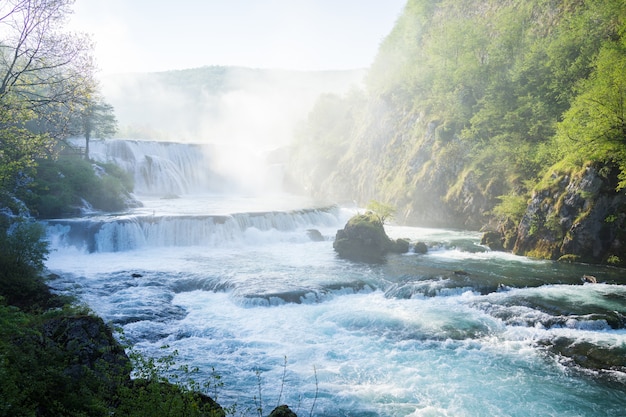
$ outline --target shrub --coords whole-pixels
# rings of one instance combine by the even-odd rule
[[[393,219],[396,210],[393,206],[375,200],[371,200],[367,205],[366,209],[371,212],[372,212],[377,216],[381,223],[383,223],[387,220]]]
[[[79,207],[84,206],[84,201],[88,202],[93,208],[105,211],[117,211],[125,208],[128,193],[132,191],[133,185],[132,177],[114,164],[95,165],[76,156],[64,156],[56,160],[48,159],[40,160],[38,165],[35,183],[26,199],[33,213],[42,218],[62,217],[77,214]]]
[[[48,242],[44,240],[44,229],[40,224],[28,221],[20,218],[11,220],[4,217],[0,229],[0,296],[4,297],[7,303],[25,309],[37,309],[50,307],[53,298],[41,275],[49,251]]]

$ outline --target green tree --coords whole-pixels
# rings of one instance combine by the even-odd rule
[[[15,193],[27,185],[34,171],[36,158],[45,156],[52,146],[52,142],[46,134],[34,134],[26,128],[24,122],[28,117],[28,112],[0,106],[0,192]]]
[[[90,53],[92,45],[87,36],[64,33],[62,28],[75,0],[3,0],[0,4],[0,187],[7,192],[16,192],[16,187],[27,185],[24,179],[30,176],[36,158],[50,155],[55,142],[67,134],[69,111],[87,97],[92,96],[96,86],[93,75],[95,69]]]
[[[391,205],[374,200],[371,200],[365,208],[375,214],[382,224],[387,220],[391,220],[394,217],[396,209]]]
[[[559,124],[558,141],[564,152],[563,157],[574,155],[580,164],[586,160],[609,161],[616,162],[621,168],[621,180],[619,188],[626,187],[626,45],[619,43],[606,44],[600,52],[597,59],[594,71],[589,78],[581,81],[579,85],[579,94],[575,99],[571,107],[564,115],[563,121]]]
[[[53,103],[69,103],[82,96],[94,88],[93,76],[94,66],[90,53],[92,46],[88,36],[64,33],[60,30],[69,14],[74,0],[4,0],[0,5],[0,32],[3,37],[0,41],[0,103],[6,106],[8,97],[12,97],[12,104],[21,107],[36,110]]]
[[[48,243],[44,238],[44,229],[39,223],[31,222],[21,219],[13,219],[0,214],[0,298],[4,298],[9,304],[24,308],[45,308],[48,303],[48,289],[40,276],[49,252]]]
[[[83,135],[85,139],[85,159],[89,160],[89,147],[90,139],[94,137],[104,138],[109,137],[115,134],[117,130],[117,121],[114,114],[114,108],[99,97],[95,98],[89,99],[84,102],[76,113],[75,127],[75,131],[79,134]]]

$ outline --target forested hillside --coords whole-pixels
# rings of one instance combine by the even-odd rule
[[[535,256],[621,264],[624,259],[625,218],[626,150],[626,4],[620,0],[438,0],[409,0],[394,28],[381,45],[377,58],[368,73],[366,91],[342,96],[327,95],[320,98],[298,135],[292,154],[290,173],[294,180],[315,196],[366,203],[373,198],[397,206],[399,220],[410,224],[495,230],[495,246]]]
[[[199,68],[163,72],[114,74],[104,77],[102,84],[104,94],[115,108],[120,127],[117,137],[123,138],[199,142],[238,141],[244,138],[256,143],[269,141],[280,146],[289,140],[294,123],[303,119],[318,95],[324,92],[342,92],[363,80],[364,70],[344,71],[294,71],[221,66],[207,66]],[[269,136],[271,140],[260,136]]]

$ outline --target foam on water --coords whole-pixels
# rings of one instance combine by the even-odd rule
[[[619,387],[606,386],[592,378],[577,376],[537,345],[537,341],[561,336],[612,346],[626,345],[625,331],[583,324],[545,325],[556,316],[539,308],[567,298],[579,305],[594,306],[608,297],[608,308],[618,307],[624,287],[613,285],[545,285],[535,288],[517,288],[485,294],[467,288],[427,297],[418,292],[409,297],[397,297],[391,289],[408,278],[392,277],[395,272],[419,267],[419,256],[393,256],[387,265],[370,265],[350,263],[336,258],[330,241],[315,242],[272,238],[261,244],[253,240],[244,246],[213,248],[203,246],[152,248],[124,252],[80,254],[71,249],[54,253],[48,265],[63,275],[52,284],[61,291],[75,292],[101,316],[122,325],[128,338],[149,355],[161,355],[163,344],[179,351],[181,361],[200,367],[202,380],[210,380],[213,367],[226,385],[218,393],[221,402],[255,410],[260,376],[265,411],[273,407],[281,390],[284,359],[288,358],[282,400],[306,415],[315,400],[314,415],[375,416],[442,415],[467,416],[525,416],[529,415],[590,416],[614,415],[626,405]],[[533,263],[521,263],[516,266],[532,270]],[[426,280],[434,285],[443,280]]]
[[[255,415],[261,399],[265,415],[279,402],[286,403],[300,415],[328,416],[375,417],[426,416],[618,416],[626,407],[626,380],[622,370],[598,372],[574,366],[549,347],[556,340],[626,351],[626,280],[620,270],[582,265],[565,265],[490,251],[479,244],[481,235],[477,232],[388,226],[390,236],[428,244],[428,254],[388,255],[386,263],[372,265],[339,260],[332,248],[332,238],[356,209],[317,204],[280,194],[259,199],[206,192],[213,177],[188,177],[186,185],[177,178],[193,158],[206,158],[179,146],[134,142],[118,144],[103,157],[150,164],[161,185],[152,196],[143,198],[145,206],[128,213],[48,222],[53,249],[46,266],[59,277],[49,282],[56,291],[74,294],[104,319],[122,327],[127,338],[143,353],[158,356],[178,350],[180,361],[200,368],[197,382],[211,381],[215,371],[222,377],[217,400],[226,406],[236,403],[242,415]],[[175,199],[159,199],[160,193],[178,189],[204,192]],[[596,275],[600,284],[581,285],[582,274]],[[320,231],[324,240],[312,242],[307,233],[310,228]],[[149,190],[154,178],[147,176],[141,187]],[[94,145],[94,156],[102,151]]]
[[[290,304],[272,307],[247,307],[234,303],[230,294],[197,291],[175,295],[174,302],[189,313],[176,327],[180,331],[160,341],[143,345],[149,351],[166,342],[180,351],[183,358],[207,368],[219,363],[230,381],[241,390],[226,400],[249,405],[251,400],[241,392],[255,392],[258,382],[251,371],[261,370],[263,394],[268,402],[276,399],[281,383],[282,363],[287,357],[286,402],[310,406],[315,388],[315,371],[320,389],[316,415],[374,415],[398,416],[436,410],[453,415],[500,415],[507,416],[547,415],[546,410],[552,409],[554,415],[590,415],[593,405],[573,397],[581,395],[590,400],[602,394],[603,387],[568,378],[559,367],[550,364],[533,345],[533,336],[507,327],[488,315],[474,309],[468,303],[476,297],[468,294],[453,298],[435,298],[419,300],[389,300],[380,292],[346,295],[321,303],[305,305]],[[460,337],[457,332],[464,327],[480,330]],[[572,390],[581,389],[581,384],[588,392],[573,395]],[[608,404],[607,412],[617,406]]]

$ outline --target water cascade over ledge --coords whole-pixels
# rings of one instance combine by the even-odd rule
[[[333,207],[304,209],[293,211],[284,211],[237,213],[226,215],[127,215],[112,217],[105,216],[85,218],[51,220],[47,222],[48,231],[56,248],[71,246],[90,252],[116,252],[152,247],[193,246],[197,245],[213,247],[245,241],[254,230],[259,233],[273,231],[279,233],[301,231],[300,240],[307,239],[306,230],[311,227],[335,227],[341,217],[339,207]]]
[[[252,197],[223,191],[217,194],[202,177],[187,181],[185,188],[205,193],[182,192],[177,199],[161,199],[168,186],[149,189],[158,182],[151,176],[142,186],[147,193],[138,195],[145,206],[125,213],[51,220],[46,223],[53,250],[46,266],[57,276],[49,282],[55,291],[74,295],[110,323],[122,328],[126,337],[143,353],[156,357],[177,351],[180,363],[200,368],[194,379],[201,384],[212,381],[216,372],[225,386],[217,388],[217,401],[226,406],[236,404],[241,416],[258,415],[260,388],[265,415],[280,401],[302,415],[360,417],[445,416],[464,417],[487,416],[619,416],[626,407],[626,274],[615,268],[540,261],[490,250],[480,245],[480,233],[468,231],[386,226],[389,236],[427,244],[426,254],[389,255],[382,264],[367,264],[341,260],[332,249],[332,238],[357,209],[316,203],[297,197],[279,194]],[[146,162],[137,149],[150,145],[130,143],[113,145],[133,154],[114,158]],[[205,172],[212,172],[195,144],[189,146],[190,159],[201,158]],[[165,172],[182,173],[180,169],[151,170],[158,177]],[[583,283],[583,275],[594,275],[598,283]],[[311,239],[310,230],[316,230],[323,239]],[[161,184],[180,184],[172,180]]]

